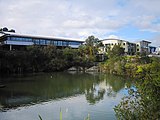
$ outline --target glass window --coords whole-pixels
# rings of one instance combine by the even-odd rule
[[[125,43],[122,44],[125,45]]]
[[[68,42],[64,41],[62,42],[63,46],[68,46]]]
[[[50,45],[51,43],[51,41],[49,40],[47,40],[45,41],[47,45]]]
[[[9,39],[14,41],[15,39],[15,37],[12,37]]]
[[[7,37],[7,40],[10,40],[10,37]]]
[[[34,44],[39,45],[39,39],[35,39],[33,40]]]
[[[45,40],[44,39],[40,39],[40,45],[45,45]]]
[[[56,45],[61,46],[62,46],[62,41],[56,41],[59,43]]]
[[[78,42],[69,42],[70,45],[80,45],[82,43]]]
[[[57,41],[53,41],[53,45],[57,46],[58,42],[57,44]]]

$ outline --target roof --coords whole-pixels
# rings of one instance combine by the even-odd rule
[[[152,46],[148,46],[151,48],[156,48],[158,47]]]
[[[150,44],[151,42],[146,40],[142,40],[135,43],[143,42],[146,42]]]
[[[130,42],[125,40],[114,38],[106,38],[108,39],[99,40],[102,41],[111,40],[115,40],[127,42],[132,43]]]
[[[142,40],[142,42],[152,43],[150,41]]]
[[[9,32],[1,32],[0,34],[3,34],[2,37],[4,35],[11,36],[24,37],[34,38],[43,39],[51,39],[62,40],[71,41],[75,41],[84,42],[84,40],[78,39],[68,38],[60,37],[46,36],[34,35],[20,34]],[[1,35],[0,36],[1,38]]]

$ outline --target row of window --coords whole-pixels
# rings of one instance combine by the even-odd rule
[[[112,44],[109,43],[108,45],[120,45],[120,43],[114,43],[116,44],[110,43]]]
[[[121,43],[116,43],[114,44],[112,43],[107,45],[121,45]],[[134,46],[134,44],[128,44],[128,46]],[[125,44],[127,43],[122,43],[123,46],[127,45]]]
[[[63,46],[78,45],[83,44],[81,42],[73,41],[64,41],[56,40],[42,39],[33,39],[35,38],[31,39],[33,38],[18,37],[8,37],[7,40],[12,41],[28,42],[32,42],[36,45],[48,45]]]

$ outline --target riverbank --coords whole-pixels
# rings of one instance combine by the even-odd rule
[[[127,76],[135,78],[140,78],[144,76],[145,72],[149,72],[152,73],[155,69],[157,72],[160,71],[160,58],[155,57],[141,56],[119,56],[121,57],[116,57],[108,59],[106,62],[100,63],[99,67],[101,72],[113,74]]]

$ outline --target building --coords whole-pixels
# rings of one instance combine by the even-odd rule
[[[152,54],[156,54],[156,47],[152,46],[149,46],[149,53]]]
[[[66,47],[77,48],[84,42],[83,40],[73,39],[61,38],[55,37],[39,36],[27,35],[19,34],[11,32],[0,32],[0,45],[1,45],[0,49],[7,49],[11,50],[23,48],[26,46],[35,45],[45,46],[46,45],[53,45],[59,47]]]
[[[104,45],[106,49],[108,48],[112,49],[114,45],[119,45],[124,48],[124,52],[129,55],[134,55],[136,51],[136,44],[134,43],[129,42],[124,40],[112,38],[107,39],[101,40],[101,41]]]
[[[84,40],[73,39],[56,37],[46,36],[30,35],[18,34],[14,32],[12,32],[0,31],[0,49],[14,50],[23,49],[27,46],[34,45],[44,46],[49,45],[53,45],[59,48],[71,47],[72,48],[77,48],[84,43]],[[140,53],[147,53],[145,54],[153,53],[156,51],[158,54],[160,50],[158,49],[158,53],[157,51],[155,47],[148,46],[151,42],[143,40],[139,42],[135,43],[132,43],[128,41],[123,40],[116,38],[109,38],[107,39],[100,40],[104,46],[103,48],[102,45],[99,49],[99,55],[104,55],[107,51],[108,48],[112,49],[114,45],[119,45],[124,48],[124,50],[125,54],[130,55],[134,55],[139,52]]]
[[[149,44],[151,44],[151,42],[143,40],[141,41],[136,43],[136,52],[149,54],[150,53]]]
[[[156,48],[156,54],[160,55],[160,46]]]

